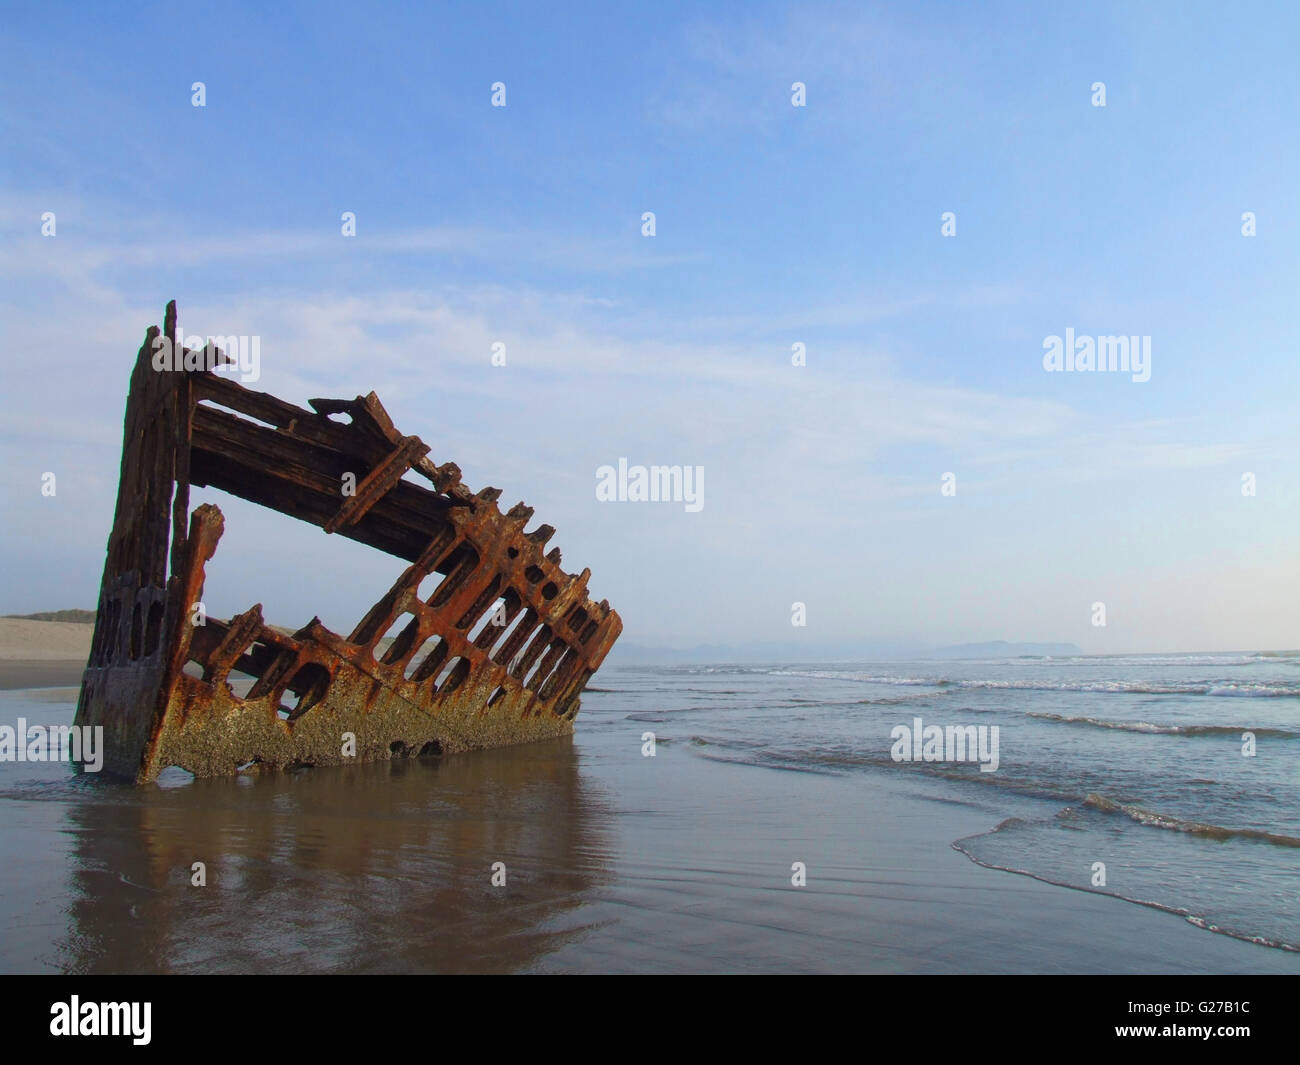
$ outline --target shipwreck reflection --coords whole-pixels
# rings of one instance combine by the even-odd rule
[[[509,971],[527,967],[583,930],[579,904],[608,878],[612,817],[597,789],[584,781],[572,740],[561,740],[462,755],[241,777],[191,780],[181,786],[118,787],[106,783],[67,811],[66,831],[72,834],[68,935],[57,944],[59,968],[69,972],[390,972]],[[492,867],[504,862],[505,886],[492,885]],[[204,863],[207,886],[194,886],[196,861]]]

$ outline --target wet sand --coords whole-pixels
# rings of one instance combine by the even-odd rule
[[[194,782],[175,770],[158,786],[132,788],[56,765],[0,764],[0,970],[7,972],[1132,972],[1300,972],[1300,957],[1207,933],[1174,916],[974,865],[950,841],[992,828],[1001,815],[978,805],[935,800],[911,781],[776,771],[703,759],[688,738],[663,727],[655,758],[640,755],[641,724],[602,707],[600,693],[589,693],[574,739],[467,755]],[[75,689],[0,693],[0,720],[71,721]],[[790,885],[794,861],[807,864],[807,887]],[[206,863],[206,887],[191,886],[195,861]],[[506,885],[491,884],[494,862],[505,863]]]
[[[31,689],[57,687],[79,686],[86,663],[85,659],[42,661],[17,661],[0,659],[0,690]]]

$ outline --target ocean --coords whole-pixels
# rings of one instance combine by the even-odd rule
[[[662,716],[662,720],[699,726],[690,738],[702,757],[767,767],[840,774],[904,773],[920,775],[950,801],[972,801],[979,788],[991,790],[993,803],[1033,797],[1044,805],[1010,815],[989,831],[953,842],[954,847],[983,865],[1082,890],[1095,890],[1180,915],[1201,927],[1283,950],[1300,949],[1300,654],[1173,654],[744,668],[706,667],[683,675],[709,678],[695,691],[707,701]],[[926,724],[999,727],[999,764],[991,773],[974,762],[897,762],[891,757],[891,730],[918,717]],[[1095,861],[1105,863],[1105,883],[1097,884]]]
[[[1241,653],[936,661],[602,668],[585,696],[573,739],[457,756],[198,781],[173,768],[154,786],[134,788],[54,763],[0,762],[0,971],[19,972],[457,971],[1300,972],[1300,654]],[[71,724],[76,692],[68,688],[0,692],[0,724]],[[911,759],[931,725],[973,739],[963,761]]]

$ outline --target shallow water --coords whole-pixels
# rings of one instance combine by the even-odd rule
[[[1300,942],[1296,755],[1300,752],[1300,672],[1294,660],[1239,656],[601,670],[583,705],[574,739],[470,755],[198,781],[170,770],[158,786],[134,788],[57,764],[0,762],[0,968],[9,971],[1151,971],[1300,971],[1300,956],[1279,948]],[[999,769],[982,774],[977,764],[894,763],[890,730],[919,716],[928,724],[1000,726]],[[75,690],[0,692],[0,723],[71,723]],[[1256,757],[1242,757],[1241,731],[1256,733]],[[1092,887],[1095,861],[1106,862],[1107,886]],[[807,887],[792,885],[793,863],[805,863]],[[206,865],[206,886],[192,886],[194,862]],[[495,862],[504,863],[505,886],[491,883]],[[646,732],[655,733],[655,757],[645,757]]]
[[[968,800],[975,789],[991,789],[998,804],[1015,795],[1045,798],[1058,805],[1050,815],[1015,820],[957,845],[983,864],[1170,910],[1215,930],[1288,950],[1300,950],[1300,656],[1227,654],[1094,657],[736,669],[703,668],[702,675],[726,681],[738,701],[700,725],[708,756],[762,765],[844,773],[877,771],[919,773],[944,782],[945,795]],[[918,718],[926,724],[999,726],[1000,747],[997,771],[983,773],[975,763],[896,763],[891,759],[890,730]],[[762,702],[795,714],[778,729],[759,730]],[[1105,884],[1097,883],[1096,861],[1105,864]]]

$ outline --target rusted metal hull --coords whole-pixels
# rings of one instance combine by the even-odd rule
[[[453,464],[433,465],[420,438],[398,434],[374,394],[354,400],[312,400],[310,412],[206,370],[155,370],[156,339],[176,336],[175,305],[168,304],[163,330],[151,327],[135,363],[126,412],[121,476],[90,657],[83,679],[76,724],[105,727],[105,770],[144,783],[171,765],[208,777],[255,766],[326,765],[493,747],[570,734],[582,690],[622,631],[618,613],[587,598],[588,570],[574,577],[561,570],[559,549],[543,554],[553,528],[524,529],[533,511],[521,503],[502,514],[496,488],[470,493]],[[291,636],[264,624],[260,604],[225,622],[201,613],[206,564],[217,550],[225,519],[211,503],[189,509],[189,485],[211,485],[406,559],[412,564],[346,638],[313,621]],[[229,684],[232,672],[254,678],[242,696]],[[380,639],[404,616],[410,616],[391,643]]]

